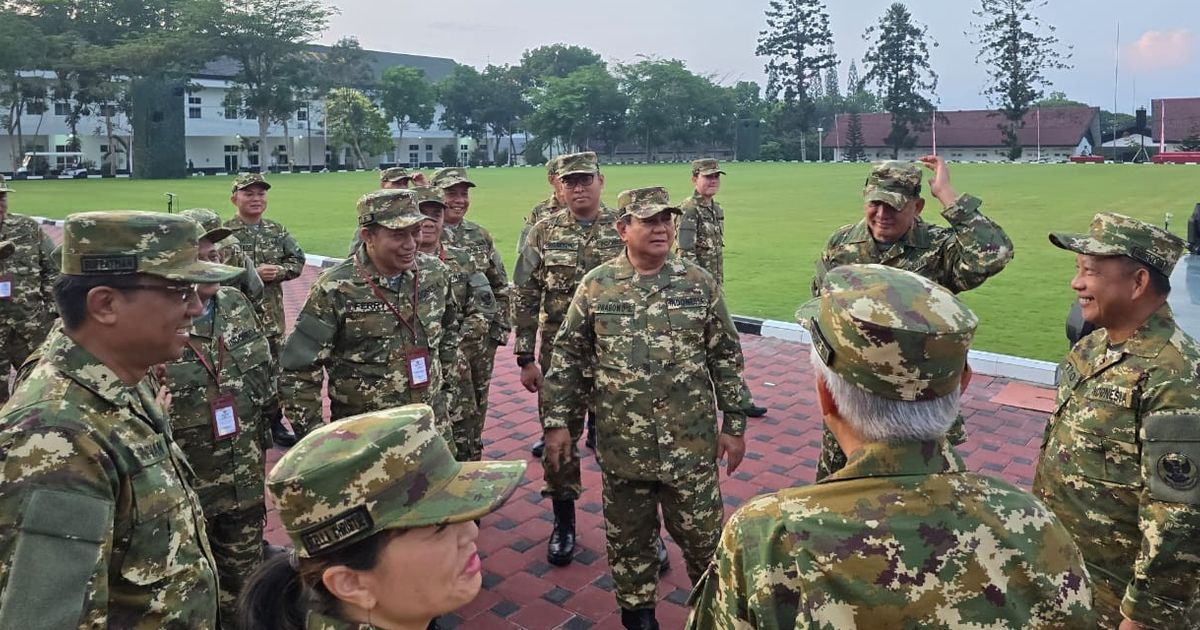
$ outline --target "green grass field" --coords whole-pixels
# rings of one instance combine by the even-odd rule
[[[962,165],[952,165],[952,180],[957,189],[983,198],[983,211],[1002,225],[1015,243],[1016,258],[1004,272],[964,298],[980,314],[981,324],[975,348],[1057,362],[1066,351],[1062,322],[1073,295],[1068,286],[1073,270],[1073,255],[1050,246],[1046,234],[1053,230],[1085,231],[1093,213],[1109,209],[1161,224],[1167,211],[1173,213],[1172,230],[1182,234],[1193,206],[1200,198],[1196,183],[1200,170],[1184,166],[1093,165]],[[734,313],[790,321],[796,306],[806,298],[816,256],[831,230],[862,217],[861,189],[867,170],[865,165],[731,164],[719,200],[726,209],[726,258],[728,298]],[[15,182],[9,208],[14,212],[57,218],[78,211],[110,209],[163,210],[167,191],[178,194],[178,208],[210,207],[229,217],[233,211],[229,199],[230,178],[205,177],[171,181],[92,180]],[[354,225],[354,202],[361,193],[374,189],[377,179],[370,173],[274,176],[268,216],[286,224],[308,253],[342,256]],[[533,204],[549,195],[542,168],[472,170],[471,177],[477,183],[468,217],[490,229],[511,271],[521,221]],[[691,193],[687,166],[655,165],[607,167],[605,200],[612,204],[621,189],[665,184],[677,200]],[[929,199],[924,218],[944,225],[937,201]]]

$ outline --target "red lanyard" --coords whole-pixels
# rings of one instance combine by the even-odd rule
[[[372,279],[362,266],[356,264],[355,267],[360,275],[371,289],[374,295],[391,311],[394,316],[412,335],[414,344],[418,342],[418,337],[416,327],[408,322]],[[413,272],[414,276],[413,283],[413,289],[412,304],[414,319],[416,320],[417,316],[419,289],[419,274],[415,266]]]
[[[200,363],[213,378],[219,390],[221,385],[220,380],[220,374],[223,368],[225,356],[225,344],[222,336],[217,337],[218,353],[218,359],[215,368],[205,359],[204,355],[190,339],[187,344],[196,355]]]

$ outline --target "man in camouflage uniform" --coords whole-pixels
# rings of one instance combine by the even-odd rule
[[[242,586],[263,559],[263,531],[266,514],[264,499],[265,467],[264,449],[271,448],[270,430],[262,414],[268,404],[278,404],[275,388],[276,368],[252,306],[244,294],[235,288],[207,282],[196,287],[205,310],[194,319],[184,356],[164,367],[163,382],[172,396],[169,409],[173,435],[197,475],[193,485],[206,518],[206,527],[219,579],[222,626],[228,627],[236,617],[236,601]],[[232,230],[220,226],[215,214],[208,223],[215,224],[199,238],[200,259],[219,263],[218,244],[229,238]]]
[[[515,331],[514,353],[521,371],[521,382],[528,391],[539,394],[539,418],[545,419],[546,410],[540,389],[550,365],[554,340],[579,282],[588,271],[620,254],[623,246],[616,227],[618,214],[600,201],[604,183],[595,153],[586,152],[560,156],[558,176],[568,211],[556,213],[537,223],[529,233],[514,271],[513,304],[512,309]],[[544,465],[544,486],[541,494],[552,499],[555,521],[548,547],[548,561],[558,566],[569,564],[573,558],[575,545],[574,504],[583,491],[577,452],[572,445],[572,456],[567,463],[554,470]]]
[[[545,460],[552,470],[575,458],[574,442],[578,437],[583,413],[593,401],[597,419],[597,456],[601,467],[608,557],[625,628],[658,628],[654,613],[657,588],[659,513],[661,507],[666,527],[683,551],[690,579],[697,581],[714,556],[723,514],[716,461],[727,456],[727,472],[733,474],[745,453],[745,389],[740,341],[717,282],[704,269],[670,254],[674,239],[673,208],[665,189],[656,187],[623,191],[618,198],[618,230],[626,252],[590,271],[581,281],[554,344],[553,361],[545,382]],[[723,426],[717,427],[716,410],[724,412]]]
[[[692,161],[693,195],[680,205],[680,213],[676,218],[676,239],[675,254],[696,264],[710,272],[720,286],[724,286],[723,252],[724,246],[724,210],[714,199],[720,188],[722,176],[726,174],[720,167],[719,161],[710,157]],[[768,410],[764,407],[751,404],[746,409],[747,416],[755,418],[765,416]]]
[[[52,293],[52,286],[58,274],[57,264],[51,255],[54,249],[53,243],[34,220],[26,216],[8,212],[8,194],[14,191],[8,187],[4,177],[0,174],[0,241],[10,242],[13,250],[0,261],[0,366],[4,375],[0,380],[0,405],[8,399],[8,373],[11,368],[18,367],[43,341],[55,316]]]
[[[216,211],[205,208],[190,208],[179,213],[200,223],[206,233],[216,233],[219,228],[229,232],[215,244],[215,259],[211,261],[244,268],[245,272],[225,284],[239,290],[251,300],[261,298],[265,285],[257,274],[255,262],[242,250],[240,242],[236,237],[237,230],[232,228],[223,228],[220,217]]]
[[[419,210],[426,219],[421,225],[418,237],[418,249],[421,253],[438,259],[448,267],[451,273],[451,285],[455,300],[460,306],[461,319],[460,328],[462,339],[485,337],[493,319],[496,305],[490,290],[474,290],[469,279],[477,272],[474,257],[465,249],[445,244],[442,238],[445,206],[440,189],[430,186],[417,186],[413,190]],[[479,411],[477,400],[478,391],[473,383],[470,367],[461,361],[457,366],[445,368],[455,376],[446,380],[454,390],[455,409],[450,410],[453,427],[455,450],[460,461],[478,461],[482,459],[484,416]]]
[[[282,224],[262,217],[268,206],[268,192],[271,186],[258,172],[237,176],[230,201],[237,207],[237,214],[224,225],[236,229],[242,251],[254,261],[257,274],[265,285],[260,298],[251,297],[271,348],[272,356],[277,362],[285,331],[285,318],[282,283],[299,277],[305,265],[304,253]],[[266,411],[275,444],[286,447],[294,444],[296,437],[282,425],[282,412],[278,407]]]
[[[415,183],[422,186],[427,185],[425,177],[420,171],[413,174],[403,167],[392,167],[380,171],[380,189],[409,189]],[[350,244],[348,256],[354,256],[361,244],[360,230],[356,225]]]
[[[463,419],[472,436],[478,426],[480,456],[482,447],[482,431],[487,413],[489,394],[497,347],[507,344],[511,328],[510,319],[510,289],[504,264],[488,231],[477,224],[465,219],[470,206],[470,189],[477,186],[468,179],[466,169],[454,167],[439,169],[431,178],[431,185],[441,191],[444,204],[442,241],[451,246],[465,250],[471,257],[470,268],[463,267],[476,308],[489,314],[487,325],[468,326],[462,330],[461,352],[469,373],[463,371],[463,376],[469,378],[475,403],[464,408],[471,414]],[[469,457],[476,458],[473,447]]]
[[[222,282],[241,270],[198,260],[197,236],[200,228],[194,221],[176,215],[136,212],[96,212],[70,215],[65,222],[61,258],[62,272],[53,290],[65,332],[53,334],[41,348],[43,357],[15,390],[0,419],[0,628],[217,628],[217,580],[200,504],[191,486],[194,476],[186,458],[171,436],[171,426],[157,399],[149,367],[182,357],[193,320],[202,310],[193,282]]]
[[[1177,326],[1167,302],[1172,269],[1186,248],[1183,240],[1156,226],[1117,213],[1097,213],[1088,234],[1050,234],[1055,246],[1076,252],[1076,274],[1070,285],[1078,295],[1084,318],[1098,329],[1078,342],[1061,365],[1057,401],[1045,434],[1033,490],[1063,520],[1079,545],[1095,584],[1095,606],[1106,628],[1196,628],[1200,606],[1200,428],[1200,345]]]
[[[961,394],[971,376],[965,360],[978,320],[951,292],[914,273],[875,264],[842,266],[824,276],[821,297],[801,307],[796,317],[814,336],[810,356],[821,414],[850,460],[845,467],[813,485],[788,489],[751,499],[736,511],[724,528],[717,558],[692,593],[689,627],[695,630],[825,628],[1095,628],[1088,573],[1068,530],[1039,500],[1004,481],[970,472],[944,436],[957,415]]]
[[[566,207],[560,187],[557,171],[561,155],[547,160],[547,181],[551,188],[552,192],[551,196],[537,203],[525,219],[517,244],[517,255],[519,259],[529,232],[537,222]]]
[[[322,377],[328,376],[331,420],[379,409],[410,403],[426,403],[434,408],[448,443],[453,440],[446,396],[449,386],[443,371],[459,362],[459,306],[452,293],[452,275],[448,267],[436,258],[417,252],[417,234],[426,218],[419,213],[412,190],[382,190],[362,196],[356,205],[364,243],[357,255],[323,272],[312,286],[281,356],[280,397],[297,432],[301,435],[322,424]]]
[[[841,227],[832,234],[818,260],[811,294],[817,297],[827,272],[841,265],[877,263],[918,273],[956,294],[979,286],[990,277],[999,273],[1013,258],[1013,244],[1001,227],[979,211],[981,200],[968,194],[959,195],[951,185],[948,165],[941,157],[931,155],[920,158],[920,163],[933,172],[929,191],[945,207],[941,213],[951,226],[946,228],[926,223],[920,217],[926,201],[920,196],[922,171],[915,163],[890,161],[875,165],[867,178],[863,193],[865,218],[857,223]],[[847,461],[830,432],[826,427],[816,476],[819,480],[840,469]],[[953,446],[967,440],[961,415],[946,435]]]

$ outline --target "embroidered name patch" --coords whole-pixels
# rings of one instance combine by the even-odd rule
[[[386,306],[383,302],[377,301],[371,302],[359,302],[347,304],[347,312],[352,314],[367,313],[379,313],[387,311]]]
[[[1130,389],[1121,387],[1106,385],[1102,385],[1094,388],[1088,395],[1089,398],[1105,401],[1115,405],[1130,408],[1133,406],[1133,393]]]
[[[256,330],[244,329],[227,338],[226,345],[230,347],[234,347],[239,346],[257,336],[258,334]]]
[[[301,533],[301,541],[306,551],[311,555],[335,546],[360,533],[371,530],[374,522],[365,507],[360,506],[341,514],[318,526]]]
[[[157,441],[152,443],[135,445],[132,449],[138,460],[144,464],[152,463],[162,459],[166,456],[167,452],[163,443]]]
[[[625,243],[618,238],[606,238],[596,240],[596,247],[600,249],[608,249],[612,248],[623,247]]]
[[[138,271],[138,257],[134,255],[81,255],[80,260],[81,273],[87,274],[94,273],[132,273]]]
[[[574,242],[555,241],[551,241],[544,244],[543,248],[548,251],[576,251],[578,248],[578,244]]]
[[[597,314],[601,314],[624,315],[631,316],[635,314],[636,310],[634,303],[630,302],[599,302],[593,308],[593,312]]]
[[[707,306],[707,300],[702,296],[687,296],[683,297],[667,297],[666,301],[668,309],[698,308]]]

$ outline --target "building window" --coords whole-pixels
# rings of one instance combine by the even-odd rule
[[[201,105],[202,103],[200,96],[188,96],[188,105]]]
[[[461,144],[460,146],[460,150],[463,151],[467,151],[469,150],[469,146],[466,144]]]
[[[433,146],[432,144],[426,144],[425,146],[425,150],[428,151],[432,151],[434,147]]]
[[[54,103],[54,115],[59,116],[65,116],[69,114],[69,109],[67,103],[59,101]]]
[[[238,113],[236,108],[226,107],[224,110],[224,118],[230,120],[238,118]]]
[[[296,116],[297,121],[303,122],[308,120],[308,112],[307,108],[302,108],[297,111]]]
[[[432,151],[426,151],[426,154],[425,161],[431,163],[434,161],[433,155],[434,155]]]
[[[419,151],[419,145],[414,144],[410,144],[409,146],[409,150],[412,151]]]
[[[414,167],[419,166],[419,152],[409,152],[409,164]]]
[[[189,107],[188,111],[188,115],[189,119],[201,119],[201,107]]]
[[[46,109],[46,105],[44,101],[31,101],[26,106],[26,113],[32,115],[40,115],[45,113]]]

